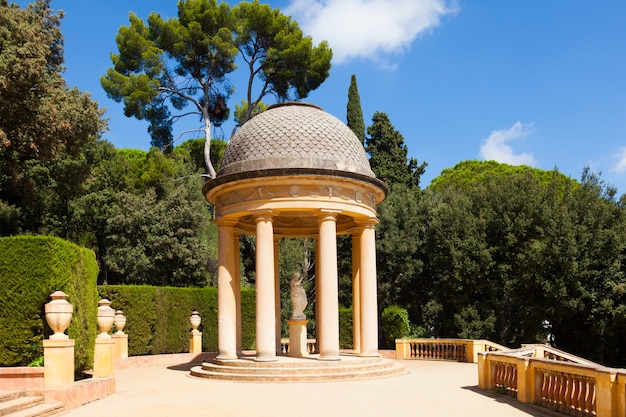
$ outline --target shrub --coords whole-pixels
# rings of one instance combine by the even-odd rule
[[[349,349],[353,347],[353,334],[352,325],[353,321],[352,312],[352,308],[339,307],[339,331],[340,335],[339,344],[341,349]]]
[[[409,332],[411,327],[407,310],[396,305],[392,305],[384,309],[382,314],[381,321],[383,340],[383,347],[388,349],[395,348],[395,339],[406,337]]]

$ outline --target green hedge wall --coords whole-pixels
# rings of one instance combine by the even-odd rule
[[[127,320],[124,332],[129,334],[129,356],[156,354],[189,352],[189,316],[193,310],[197,310],[202,318],[201,326],[203,351],[217,351],[217,289],[212,287],[198,288],[182,288],[124,285],[97,286],[100,297],[109,299],[112,303],[111,308],[124,310]],[[255,298],[254,291],[243,289],[241,294],[242,302],[242,349],[253,349],[255,338]]]
[[[339,307],[339,328],[340,338],[339,343],[341,349],[351,349],[353,346],[352,314],[352,308]]]
[[[71,339],[75,339],[75,370],[79,372],[92,367],[96,333],[97,299],[96,283],[98,268],[94,252],[56,237],[42,236],[17,236],[0,238],[0,329],[2,329],[2,342],[0,346],[0,366],[24,366],[43,355],[43,339],[52,333],[45,320],[44,311],[44,304],[50,301],[49,295],[59,289],[69,295],[68,300],[74,307],[74,315],[67,333]]]

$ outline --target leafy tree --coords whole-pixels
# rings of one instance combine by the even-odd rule
[[[365,140],[365,127],[357,84],[355,73],[351,77],[351,81],[348,92],[347,115],[347,125],[361,141],[363,144]]]
[[[65,236],[71,215],[70,200],[82,192],[80,184],[89,174],[89,166],[85,163],[84,152],[105,128],[98,105],[86,94],[67,86],[63,78],[63,39],[59,28],[62,12],[56,13],[51,9],[49,0],[38,0],[22,10],[18,5],[0,1],[0,89],[0,197],[3,222],[2,233],[30,232],[37,233],[52,229],[58,230],[60,235]]]
[[[226,82],[226,75],[235,69],[234,61],[237,51],[233,43],[231,13],[229,4],[215,0],[179,0],[178,5],[178,17],[164,21],[158,13],[150,13],[146,23],[134,14],[130,14],[130,25],[121,27],[116,38],[120,54],[112,54],[113,67],[108,69],[106,75],[101,78],[101,83],[109,97],[117,101],[124,101],[124,111],[126,115],[150,122],[149,131],[152,137],[152,144],[160,148],[170,145],[173,141],[172,128],[175,121],[187,115],[198,117],[203,121],[202,131],[205,137],[204,158],[208,174],[213,179],[216,175],[210,156],[211,125],[218,126],[228,118],[229,112],[226,101],[232,92]],[[171,109],[179,112],[172,117]]]
[[[274,95],[277,100],[282,101],[294,98],[298,99],[305,98],[311,91],[316,89],[328,77],[332,53],[325,40],[314,47],[310,36],[304,36],[297,22],[281,13],[279,9],[272,9],[268,4],[262,4],[257,0],[250,2],[240,2],[232,8],[235,24],[235,44],[248,70],[248,79],[245,102],[241,106],[237,116],[238,121],[241,125],[257,112],[257,106],[262,105],[262,100],[269,95]],[[261,87],[254,88],[254,78],[261,80]]]
[[[178,187],[162,199],[158,199],[153,189],[149,189],[142,195],[124,193],[120,194],[120,204],[115,213],[109,220],[110,232],[108,238],[108,262],[110,270],[122,275],[123,283],[178,286],[204,285],[208,280],[209,263],[205,256],[207,250],[206,245],[197,237],[209,221],[209,216],[204,214],[203,207],[191,194],[189,187]]]
[[[426,162],[419,165],[415,158],[407,158],[408,149],[404,142],[404,138],[394,127],[385,113],[377,112],[372,117],[373,124],[367,130],[368,137],[365,140],[365,148],[370,157],[369,161],[372,169],[378,178],[384,181],[389,185],[396,184],[404,184],[411,187],[418,187],[421,175],[425,172]]]
[[[408,311],[438,336],[488,337],[506,345],[516,346],[522,343],[545,342],[550,335],[552,343],[563,349],[606,364],[623,365],[626,357],[617,339],[626,332],[623,320],[626,308],[624,267],[625,221],[623,209],[615,199],[614,189],[586,170],[580,183],[554,171],[544,171],[526,167],[514,167],[503,164],[469,161],[443,173],[421,197],[419,211],[423,215],[426,234],[419,256],[423,262],[423,272],[411,284],[422,287],[429,301]]]

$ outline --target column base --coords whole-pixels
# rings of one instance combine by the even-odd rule
[[[368,353],[364,352],[362,353],[358,353],[357,357],[380,357],[381,355],[377,352],[372,352]]]
[[[317,359],[317,360],[322,361],[340,361],[341,359],[339,355],[324,355],[320,354],[320,355]]]
[[[309,356],[307,345],[307,328],[308,320],[304,319],[288,319],[289,329],[289,348],[287,354],[290,357],[304,357]]]
[[[258,354],[254,359],[255,362],[273,362],[277,361],[277,359],[275,355],[258,356]]]

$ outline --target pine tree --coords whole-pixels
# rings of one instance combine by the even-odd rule
[[[365,139],[365,128],[361,105],[355,74],[353,74],[348,92],[347,115],[347,125],[361,141],[363,144]]]

